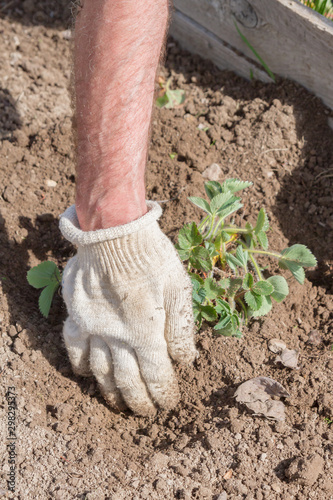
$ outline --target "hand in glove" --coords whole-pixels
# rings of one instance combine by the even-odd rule
[[[64,325],[63,335],[74,373],[85,376],[94,375],[105,399],[114,408],[123,409],[126,405],[139,415],[153,415],[157,406],[168,409],[174,407],[179,398],[178,386],[169,355],[176,361],[191,363],[196,355],[192,306],[191,282],[170,240],[161,232],[157,220],[163,211],[156,202],[147,202],[148,212],[139,219],[122,226],[88,232],[80,230],[74,205],[67,209],[60,219],[60,229],[65,238],[79,247],[77,253],[68,263],[63,274],[63,294],[69,315]]]

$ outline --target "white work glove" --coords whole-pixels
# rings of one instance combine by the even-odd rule
[[[163,212],[157,202],[147,201],[148,212],[140,218],[128,224],[107,229],[85,232],[80,229],[74,205],[67,209],[60,219],[60,229],[65,238],[79,247],[77,253],[68,263],[63,274],[63,295],[69,315],[64,325],[63,336],[73,369],[76,374],[84,376],[94,375],[105,399],[114,408],[123,409],[127,406],[139,415],[153,415],[156,411],[156,406],[167,409],[173,408],[179,399],[178,385],[169,355],[173,360],[188,363],[192,362],[197,354],[194,341],[194,326],[192,308],[191,282],[170,240],[161,232],[157,220]]]

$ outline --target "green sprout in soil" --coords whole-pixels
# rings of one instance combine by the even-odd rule
[[[209,200],[197,197],[189,197],[190,201],[205,212],[205,216],[198,226],[193,222],[187,224],[180,230],[176,247],[182,260],[187,263],[187,270],[193,283],[193,310],[196,323],[199,329],[204,320],[215,324],[214,329],[220,335],[241,337],[241,328],[250,318],[264,316],[271,310],[274,301],[278,303],[284,300],[290,291],[286,280],[282,275],[273,275],[267,278],[257,260],[258,255],[277,259],[280,269],[289,270],[298,283],[303,284],[305,277],[304,267],[316,266],[317,260],[305,245],[296,244],[280,252],[268,251],[268,243],[267,232],[269,228],[269,221],[264,208],[259,211],[255,226],[247,222],[244,227],[237,227],[232,220],[227,222],[226,219],[243,207],[241,198],[234,194],[249,187],[253,184],[235,179],[228,179],[222,184],[215,181],[205,182],[205,190]]]
[[[273,73],[265,62],[245,36],[240,30],[236,22],[234,20],[235,27],[239,35],[245,44],[246,44],[263,67],[275,84],[276,82],[275,76]],[[254,71],[250,70],[250,78],[252,81],[253,77],[253,72]]]
[[[161,77],[159,80],[160,94],[156,101],[156,105],[160,108],[164,108],[169,109],[177,107],[184,103],[185,99],[185,91],[180,89],[172,90],[170,88],[171,82],[171,78],[168,79],[166,83]]]
[[[48,317],[54,294],[58,289],[61,283],[61,274],[56,264],[51,261],[45,261],[40,264],[30,269],[27,274],[28,283],[35,288],[39,289],[43,288],[39,298],[39,307],[40,311],[44,317]]]

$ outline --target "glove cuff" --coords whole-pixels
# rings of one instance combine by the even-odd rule
[[[163,211],[157,202],[146,200],[148,212],[140,218],[130,222],[127,224],[94,231],[81,231],[76,211],[75,205],[70,206],[60,217],[60,221],[59,226],[62,233],[65,238],[72,243],[80,247],[108,241],[135,233],[146,227],[159,219]]]

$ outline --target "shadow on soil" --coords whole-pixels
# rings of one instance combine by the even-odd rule
[[[58,28],[69,29],[72,24],[72,18],[76,9],[75,5],[79,5],[79,0],[8,0],[2,0],[0,3],[0,16],[8,18],[16,22],[18,22],[26,26],[35,26],[40,25],[51,28]]]

